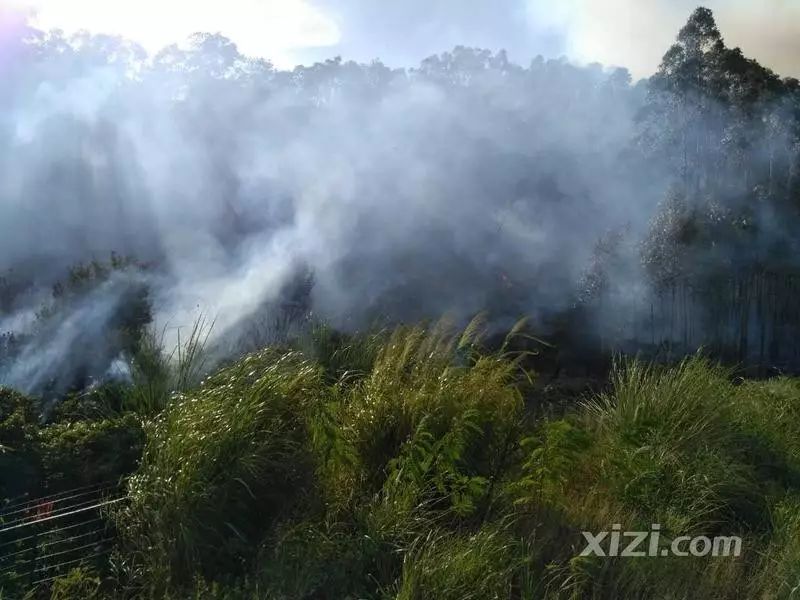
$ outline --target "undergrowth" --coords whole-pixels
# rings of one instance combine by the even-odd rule
[[[320,327],[296,346],[260,350],[194,384],[167,384],[158,401],[137,403],[145,442],[136,472],[127,480],[128,502],[113,514],[118,534],[113,573],[101,580],[75,572],[52,589],[100,589],[118,597],[188,598],[599,598],[791,598],[800,585],[800,420],[800,383],[787,377],[758,382],[737,380],[731,371],[697,354],[671,366],[619,359],[605,389],[549,411],[527,401],[537,386],[523,352],[510,351],[512,338],[525,332],[522,322],[501,347],[486,348],[484,321],[476,319],[462,332],[443,322],[349,336]],[[741,536],[741,557],[585,557],[583,531],[608,532],[615,523],[624,531],[647,531],[659,524],[662,549],[678,536]],[[63,436],[90,436],[113,427],[107,416],[96,424],[36,437],[29,408],[7,393],[3,425],[8,440],[23,449],[39,443],[51,461]]]

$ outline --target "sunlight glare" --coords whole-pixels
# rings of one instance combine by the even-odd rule
[[[293,49],[334,45],[339,41],[340,33],[335,23],[305,0],[228,0],[224,3],[214,1],[170,0],[33,0],[0,0],[4,4],[10,2],[16,7],[33,9],[36,13],[34,24],[43,29],[61,29],[68,33],[85,30],[95,33],[118,35],[137,41],[150,52],[156,52],[168,44],[179,42],[195,32],[221,33],[235,41],[243,53],[266,57],[278,64],[289,61]]]

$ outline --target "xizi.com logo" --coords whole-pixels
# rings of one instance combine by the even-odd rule
[[[587,544],[579,556],[620,557],[648,557],[685,556],[702,557],[709,556],[716,557],[741,556],[742,540],[739,536],[718,536],[714,537],[700,536],[678,536],[669,540],[662,539],[660,523],[651,525],[650,531],[621,531],[621,524],[614,524],[611,530],[595,533],[585,531],[581,532]]]

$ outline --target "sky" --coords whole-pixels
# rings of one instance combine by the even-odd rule
[[[698,0],[443,0],[407,0],[392,2],[375,0],[125,0],[0,0],[0,4],[12,4],[36,9],[39,27],[117,34],[134,39],[153,52],[198,31],[219,32],[234,40],[244,53],[268,58],[281,69],[336,56],[363,61],[379,58],[391,66],[414,66],[423,58],[460,44],[507,50],[512,59],[524,64],[539,53],[549,58],[564,55],[576,61],[628,67],[637,78],[651,74]],[[705,5],[713,10],[729,46],[741,46],[744,52],[785,75],[800,76],[800,0],[706,0]]]

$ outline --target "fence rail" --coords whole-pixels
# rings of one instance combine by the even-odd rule
[[[118,484],[105,482],[31,499],[25,499],[4,507],[0,514],[0,597],[12,599],[27,591],[49,583],[76,567],[89,566],[102,568],[113,547],[115,531],[103,512],[108,508],[126,499]]]

